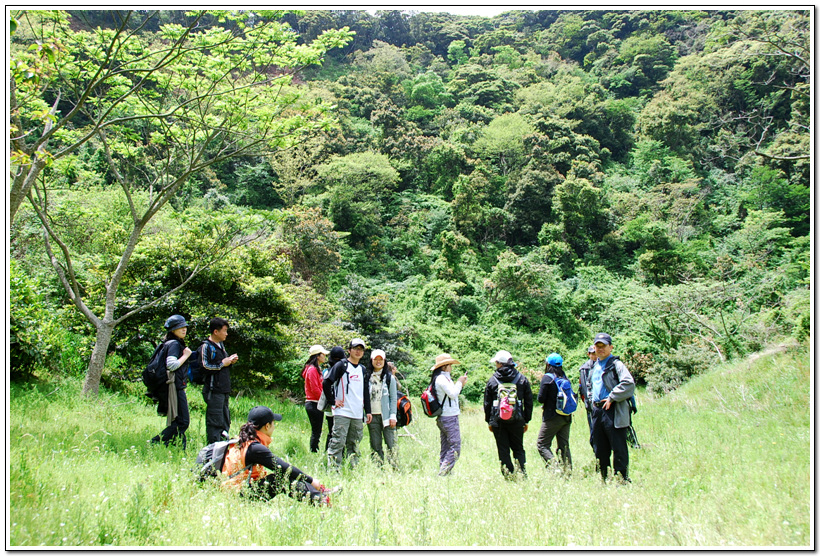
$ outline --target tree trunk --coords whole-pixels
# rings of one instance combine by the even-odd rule
[[[106,319],[104,319],[97,328],[95,345],[91,357],[82,391],[82,394],[89,397],[98,395],[101,376],[114,329],[114,323]]]

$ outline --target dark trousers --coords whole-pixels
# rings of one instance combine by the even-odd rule
[[[620,474],[624,479],[628,479],[628,471],[629,457],[627,441],[627,428],[615,428],[614,423],[614,406],[607,410],[600,408],[593,408],[592,417],[592,433],[596,456],[598,460],[602,477],[606,480],[610,463],[610,455],[612,455],[612,465],[615,474]]]
[[[328,427],[328,432],[326,441],[325,446],[325,451],[327,452],[329,448],[333,433],[334,419],[332,413],[326,415],[326,419]]]
[[[313,401],[306,401],[305,406],[306,412],[311,426],[310,447],[310,452],[318,452],[324,417],[324,413],[317,409],[317,402]]]
[[[227,431],[230,435],[230,425],[231,423],[229,405],[229,393],[221,394],[211,392],[207,393],[206,426],[207,444],[223,440],[222,431]]]
[[[180,438],[183,449],[187,447],[187,438],[185,434],[190,424],[190,418],[186,392],[186,389],[177,389],[177,407],[178,413],[171,423],[162,431],[158,437],[154,437],[153,441],[162,441],[166,446]]]
[[[513,474],[515,470],[510,453],[512,451],[512,456],[516,461],[522,473],[525,473],[525,469],[526,457],[523,443],[524,431],[524,423],[518,424],[501,424],[492,428],[496,443],[498,455],[501,465],[502,474]]]
[[[543,421],[538,436],[536,446],[539,453],[547,465],[550,465],[551,461],[555,456],[551,449],[553,439],[557,440],[556,453],[560,455],[561,462],[567,472],[572,469],[572,461],[569,443],[572,417],[558,414],[556,414],[551,418]]]
[[[322,496],[321,492],[305,481],[301,479],[290,483],[285,479],[281,473],[274,472],[267,475],[262,479],[252,482],[247,492],[251,498],[260,499],[264,500],[273,498],[279,494],[285,494],[297,500],[301,501],[307,498],[309,502],[315,504],[321,501]]]
[[[588,423],[589,431],[589,443],[595,453],[595,445],[592,432],[593,428],[592,423],[592,411],[587,409],[586,414],[586,418]]]

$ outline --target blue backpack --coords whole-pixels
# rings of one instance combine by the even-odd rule
[[[558,390],[556,402],[556,411],[558,414],[567,416],[572,414],[577,408],[577,401],[575,393],[573,392],[571,383],[566,377],[559,377],[552,373],[548,375],[553,377]]]

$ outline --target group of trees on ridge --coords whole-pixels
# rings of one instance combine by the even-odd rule
[[[747,353],[781,337],[808,338],[810,319],[810,13],[803,11],[512,11],[493,18],[415,12],[342,10],[293,12],[12,12],[10,274],[13,377],[37,371],[85,374],[88,394],[102,383],[115,388],[137,376],[169,313],[182,313],[193,323],[192,338],[201,339],[210,316],[221,315],[232,323],[231,345],[244,363],[236,371],[238,388],[275,387],[298,391],[305,348],[312,343],[341,344],[358,334],[399,362],[411,389],[422,385],[431,359],[442,350],[456,354],[482,378],[491,352],[508,348],[526,369],[538,368],[547,352],[561,351],[570,366],[580,363],[593,332],[607,330],[638,378],[660,393],[723,359]],[[478,379],[465,391],[469,398],[481,395]]]

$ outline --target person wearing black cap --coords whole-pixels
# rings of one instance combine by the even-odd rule
[[[630,424],[630,408],[629,401],[635,390],[634,378],[623,363],[616,357],[612,356],[613,347],[610,335],[605,333],[597,333],[593,341],[596,352],[597,360],[589,374],[587,388],[592,400],[592,430],[594,446],[602,477],[606,481],[612,454],[612,466],[616,476],[620,475],[622,481],[629,482],[628,470],[629,458],[627,439],[627,430]]]
[[[584,403],[589,431],[589,441],[594,453],[595,449],[592,433],[592,411],[591,398],[587,389],[588,375],[597,360],[597,357],[594,345],[590,345],[587,350],[588,355],[588,359],[583,363],[579,369],[579,394],[581,399]]]
[[[345,454],[350,457],[351,466],[355,467],[359,457],[359,444],[363,437],[364,422],[368,424],[372,421],[369,392],[364,386],[369,383],[369,376],[365,366],[359,362],[364,354],[365,346],[363,340],[357,338],[350,341],[348,348],[348,357],[335,364],[323,380],[323,389],[328,405],[332,407],[334,422],[331,442],[328,451],[328,463],[337,470],[341,468],[342,461]]]
[[[166,428],[158,435],[151,439],[152,444],[162,442],[167,446],[172,442],[180,439],[183,449],[187,446],[187,438],[185,433],[190,423],[190,419],[186,393],[186,388],[187,362],[192,352],[185,344],[184,339],[187,334],[188,325],[185,318],[180,315],[173,315],[166,320],[164,326],[167,331],[163,348],[164,353],[160,353],[160,364],[165,366],[168,378],[168,389],[161,388],[158,393],[160,413],[166,412]]]
[[[321,483],[298,468],[272,454],[269,448],[276,421],[282,421],[282,415],[273,413],[267,406],[256,406],[250,410],[247,422],[240,429],[239,439],[229,450],[222,468],[224,488],[239,491],[254,498],[270,499],[283,492],[298,500],[307,500],[312,503],[328,503],[330,493],[335,491],[326,489]]]

